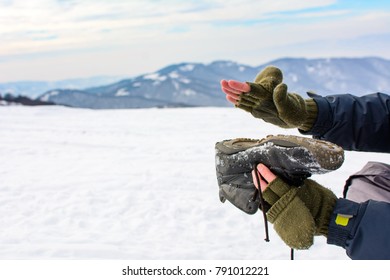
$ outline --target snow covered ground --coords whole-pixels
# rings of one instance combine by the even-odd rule
[[[260,211],[252,216],[245,214],[228,203],[219,202],[214,163],[214,143],[220,140],[241,137],[261,138],[269,134],[299,134],[294,130],[282,130],[255,119],[249,114],[234,108],[150,109],[126,110],[101,110],[75,109],[60,107],[14,107],[0,107],[0,259],[158,259],[163,260],[186,259],[289,259],[289,250],[271,228],[269,244],[265,242],[262,217]],[[339,195],[349,174],[356,172],[369,160],[386,162],[389,158],[387,154],[347,152],[344,165],[338,171],[313,177]],[[325,238],[319,237],[312,249],[296,252],[295,259],[347,259],[343,249],[326,244]]]

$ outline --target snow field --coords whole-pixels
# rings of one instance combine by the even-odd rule
[[[255,119],[249,114],[237,109],[231,108],[144,109],[130,110],[94,110],[59,107],[26,107],[13,106],[0,108],[0,259],[184,259],[289,259],[289,249],[278,237],[270,225],[270,243],[264,242],[264,230],[261,212],[251,216],[243,213],[227,202],[223,204],[219,201],[214,162],[214,145],[217,141],[239,137],[261,138],[269,134],[300,134],[295,130],[283,130]],[[349,175],[357,171],[369,160],[387,162],[388,154],[346,152],[346,162],[338,171],[312,177],[332,190],[340,197],[343,185]],[[309,250],[296,252],[296,259],[347,259],[344,249],[327,245],[324,237],[318,237],[314,246]]]

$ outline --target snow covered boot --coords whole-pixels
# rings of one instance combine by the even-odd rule
[[[305,137],[284,135],[272,135],[260,140],[256,139],[240,138],[217,142],[215,146],[216,152],[215,160],[217,177],[219,188],[220,201],[224,203],[226,199],[243,211],[249,214],[254,214],[260,206],[260,200],[252,180],[251,171],[255,168],[257,164],[262,163],[268,167],[275,174],[291,185],[300,186],[302,182],[313,174],[323,174],[338,169],[342,164],[344,160],[344,152],[342,148],[330,142]]]

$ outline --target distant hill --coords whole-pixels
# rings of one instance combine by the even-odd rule
[[[53,102],[47,101],[47,102],[37,99],[32,99],[28,97],[24,96],[14,96],[10,94],[6,94],[4,97],[0,94],[0,106],[17,105],[33,106],[52,105],[58,105]]]
[[[98,108],[137,108],[160,107],[203,106],[226,106],[228,105],[223,95],[220,90],[219,83],[220,79],[224,78],[233,79],[244,79],[253,78],[257,72],[256,68],[240,65],[236,63],[219,61],[207,65],[196,63],[185,63],[169,66],[154,73],[147,74],[131,79],[123,80],[119,82],[105,86],[86,89],[82,91],[76,90],[64,90],[58,89],[49,91],[41,96],[40,99],[46,101],[52,101],[63,104],[67,104],[75,107]]]
[[[257,73],[267,65],[274,65],[280,68],[284,74],[284,81],[289,87],[289,91],[297,92],[303,95],[308,91],[313,91],[321,95],[349,93],[359,95],[380,91],[390,93],[390,61],[380,58],[371,57],[367,58],[342,58],[320,59],[288,58],[278,59],[256,67],[245,65],[230,61],[216,61],[209,64],[193,63],[184,63],[171,65],[152,73],[145,74],[140,76],[101,86],[82,89],[74,89],[62,88],[52,89],[39,96],[39,100],[83,108],[138,108],[161,107],[203,106],[225,106],[229,105],[220,89],[219,83],[221,79],[234,79],[244,81],[253,81]]]
[[[80,89],[109,84],[110,83],[117,82],[125,77],[97,76],[97,77],[82,78],[76,79],[71,79],[55,81],[18,81],[14,82],[0,83],[0,94],[11,94],[15,96],[20,95],[25,96],[31,98],[35,98],[45,92],[54,88],[71,89]]]

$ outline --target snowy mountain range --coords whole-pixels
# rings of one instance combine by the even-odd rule
[[[0,83],[0,94],[10,94],[14,96],[22,95],[31,98],[35,98],[50,90],[54,88],[71,89],[79,89],[98,86],[116,82],[126,77],[122,76],[98,76],[94,77],[62,80],[56,81],[19,81],[3,83]]]
[[[287,58],[272,61],[256,67],[245,65],[230,61],[216,61],[209,64],[193,63],[184,63],[171,65],[155,72],[128,79],[102,86],[97,86],[84,89],[67,89],[59,88],[49,90],[38,97],[41,101],[48,101],[76,107],[100,109],[107,108],[138,108],[161,107],[206,106],[229,106],[220,88],[219,83],[221,79],[233,79],[245,81],[252,81],[258,72],[268,65],[274,65],[280,68],[284,74],[284,82],[289,86],[289,90],[304,95],[308,91],[313,91],[321,95],[350,93],[360,95],[379,91],[384,92],[390,92],[390,60],[379,58],[371,57],[369,58],[343,58],[321,59]]]
[[[95,108],[137,108],[160,107],[206,106],[226,106],[228,105],[223,95],[220,90],[219,81],[223,78],[234,79],[253,79],[257,72],[257,69],[232,62],[218,61],[207,65],[198,63],[185,63],[169,66],[156,72],[143,75],[130,79],[123,80],[119,82],[105,86],[90,88],[83,90],[51,90],[41,96],[40,100],[51,101],[61,104],[65,104],[76,107]]]

